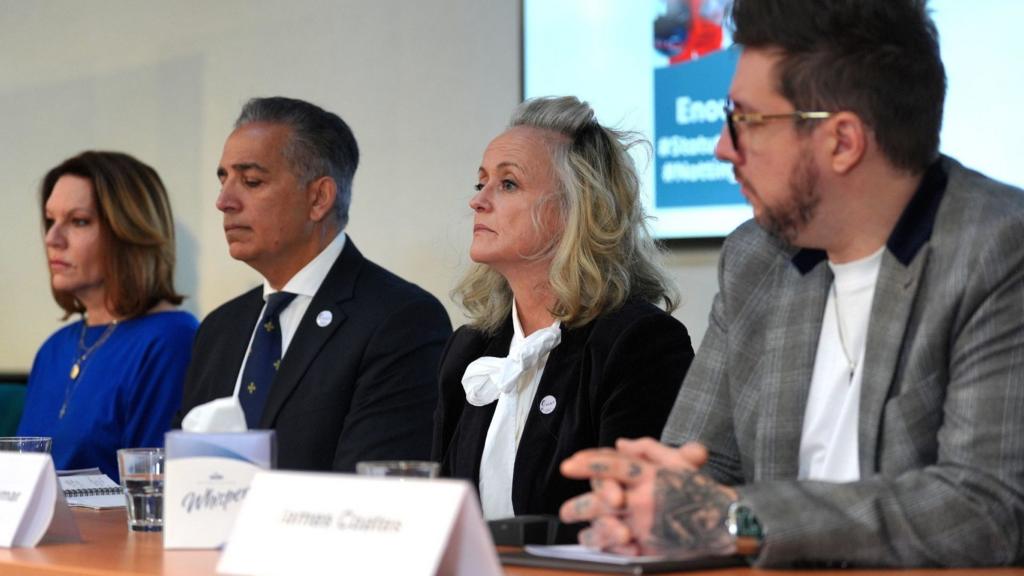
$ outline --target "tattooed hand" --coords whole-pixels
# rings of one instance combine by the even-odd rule
[[[734,539],[726,531],[725,520],[729,504],[738,498],[735,491],[714,481],[698,471],[707,459],[706,450],[700,444],[688,444],[676,450],[650,439],[633,441],[618,441],[617,450],[603,449],[581,451],[561,464],[562,473],[571,478],[590,478],[593,491],[568,501],[561,507],[561,518],[567,522],[591,521],[591,527],[580,533],[580,542],[586,546],[628,554],[663,554],[676,556],[714,553],[727,554],[735,551]]]
[[[728,533],[726,525],[727,512],[730,504],[738,498],[735,491],[721,485],[700,472],[658,469],[654,489],[654,523],[650,533],[646,538],[640,538],[642,553],[672,554],[689,552],[723,554],[730,554],[736,551],[734,537]]]

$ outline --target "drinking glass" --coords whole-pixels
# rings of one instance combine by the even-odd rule
[[[392,461],[366,461],[357,463],[356,470],[359,475],[373,476],[396,477],[437,478],[439,471],[439,466],[438,462],[394,460]]]
[[[161,531],[163,526],[164,466],[164,451],[159,448],[130,448],[117,450],[117,454],[121,484],[126,496],[129,528],[134,531]]]
[[[29,452],[50,453],[52,442],[51,437],[17,436],[13,437],[0,437],[0,451]]]

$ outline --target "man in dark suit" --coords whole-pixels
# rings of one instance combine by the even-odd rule
[[[250,265],[264,277],[264,284],[214,310],[200,326],[186,380],[183,407],[178,420],[192,408],[218,398],[236,396],[244,411],[249,428],[276,429],[279,468],[352,471],[359,460],[429,459],[433,411],[437,400],[436,370],[440,352],[452,330],[445,310],[433,296],[364,258],[344,232],[348,219],[352,181],[358,161],[358,146],[347,124],[336,115],[307,102],[278,97],[249,100],[226,143],[217,173],[222,187],[217,200],[231,256]]]
[[[596,491],[565,504],[561,513],[566,520],[595,520],[582,539],[590,544],[624,551],[687,554],[741,552],[761,566],[775,567],[804,563],[868,566],[956,566],[1020,564],[1024,554],[1024,192],[982,176],[937,152],[946,82],[935,29],[923,0],[734,0],[734,39],[743,47],[730,90],[724,130],[715,153],[732,166],[756,217],[725,240],[719,266],[719,285],[706,334],[663,432],[662,441],[619,442],[618,452],[579,454],[563,463],[562,471],[571,477],[597,479]]]

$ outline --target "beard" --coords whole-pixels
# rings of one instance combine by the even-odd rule
[[[789,245],[793,245],[797,237],[806,227],[813,217],[820,202],[820,196],[817,190],[819,173],[809,152],[800,155],[800,160],[791,173],[789,178],[790,198],[782,204],[772,207],[765,205],[761,215],[755,220],[765,231]]]

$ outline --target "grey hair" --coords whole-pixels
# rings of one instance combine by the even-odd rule
[[[639,180],[629,148],[645,141],[634,134],[610,129],[599,124],[591,107],[573,97],[551,97],[528,100],[515,109],[508,127],[532,127],[559,135],[548,139],[548,147],[559,181],[556,201],[562,221],[562,233],[544,253],[552,259],[547,281],[556,299],[552,315],[570,327],[583,325],[620,306],[629,298],[657,304],[663,302],[667,310],[673,310],[678,300],[677,291],[658,263],[659,251],[646,226],[646,216],[640,198]],[[512,293],[505,279],[487,265],[473,265],[455,289],[474,326],[488,332],[499,330],[511,307]],[[535,214],[535,227],[540,220]]]
[[[291,127],[291,135],[282,153],[291,166],[303,189],[313,181],[324,176],[330,176],[338,188],[334,209],[340,229],[344,229],[348,223],[354,173],[358,165],[359,155],[358,145],[349,127],[340,117],[313,104],[300,100],[282,97],[251,98],[244,106],[235,124],[236,129],[248,124],[257,122],[281,124]]]

